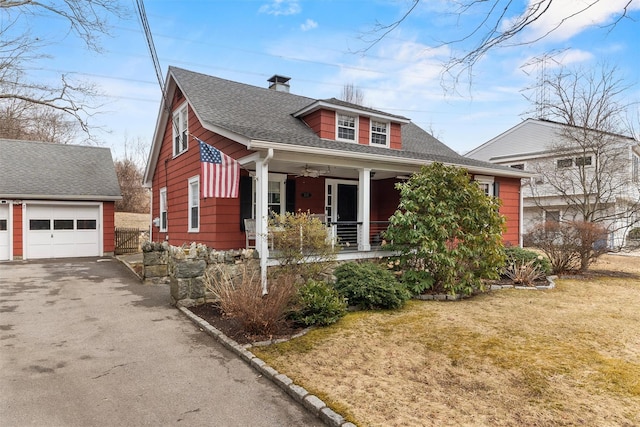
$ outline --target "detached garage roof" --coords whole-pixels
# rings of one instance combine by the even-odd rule
[[[67,200],[100,200],[104,201],[121,199],[121,193],[111,153],[108,148],[0,139],[0,199],[44,199]]]

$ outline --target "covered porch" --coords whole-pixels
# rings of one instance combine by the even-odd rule
[[[246,199],[240,202],[245,206],[241,215],[254,221],[255,247],[263,259],[269,259],[272,248],[269,242],[268,220],[270,215],[301,211],[308,212],[319,219],[327,228],[328,235],[332,242],[340,247],[339,259],[353,259],[380,256],[385,252],[383,234],[389,224],[389,218],[395,211],[399,202],[399,193],[395,186],[419,168],[414,165],[389,164],[316,154],[312,156],[307,153],[280,151],[270,148],[239,160],[248,175],[241,186],[241,193],[253,195],[251,201]]]

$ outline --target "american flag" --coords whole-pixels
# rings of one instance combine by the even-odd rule
[[[214,147],[205,143],[198,139],[200,149],[201,171],[203,186],[203,197],[228,198],[238,198],[238,193],[240,170],[239,163],[235,160]]]

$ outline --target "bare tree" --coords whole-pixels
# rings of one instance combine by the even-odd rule
[[[144,165],[146,160],[146,154],[148,150],[148,145],[140,137],[133,141],[125,137],[124,145],[125,151],[124,158],[116,160],[115,167],[122,195],[122,200],[116,202],[116,211],[125,212],[148,213],[150,200],[149,191],[142,186]]]
[[[79,124],[62,112],[18,99],[8,99],[0,105],[0,138],[40,141],[65,144],[73,141],[79,129]]]
[[[359,88],[355,87],[353,83],[349,83],[344,85],[342,90],[340,99],[347,102],[358,105],[364,105],[364,95],[363,91]]]
[[[112,16],[124,17],[125,11],[118,1],[112,0],[44,0],[40,1],[20,0],[1,0],[0,11],[2,22],[0,26],[0,105],[6,108],[7,103],[16,100],[42,107],[43,110],[55,111],[74,119],[83,131],[90,133],[88,121],[96,105],[92,105],[98,94],[92,84],[74,81],[68,75],[62,75],[58,85],[51,85],[29,80],[27,70],[28,65],[44,59],[41,49],[45,46],[47,38],[29,29],[28,21],[32,18],[44,16],[63,19],[68,25],[68,32],[81,39],[88,49],[99,52],[100,48],[98,41],[100,36],[108,33],[107,19]]]
[[[550,13],[553,0],[529,0],[524,10],[522,3],[511,0],[460,0],[451,2],[444,2],[441,6],[445,8],[445,12],[472,21],[469,29],[462,32],[461,36],[455,39],[441,41],[439,46],[461,47],[460,51],[454,52],[445,67],[445,71],[457,78],[464,71],[470,71],[479,60],[490,51],[499,47],[528,45],[533,44],[563,29],[570,20],[586,15],[600,4],[605,4],[610,0],[589,0],[582,2],[574,2],[566,8],[565,14],[542,33],[534,32],[530,37],[523,37],[525,30],[531,28]],[[417,8],[422,0],[411,0],[406,10],[397,20],[387,24],[377,23],[371,32],[362,37],[368,45],[364,50],[368,50],[400,26]],[[622,20],[628,17],[634,0],[624,0],[620,5],[618,12],[609,24],[599,26],[599,28],[610,29],[614,27]],[[590,26],[598,26],[597,22]]]
[[[546,112],[547,117],[562,124],[554,142],[548,147],[553,157],[535,166],[536,172],[542,176],[544,183],[536,185],[532,180],[531,190],[536,204],[543,209],[547,208],[552,197],[559,198],[566,209],[563,219],[570,221],[581,221],[603,225],[611,233],[625,231],[640,221],[640,187],[632,171],[632,151],[634,146],[638,149],[638,141],[629,136],[625,118],[628,106],[620,100],[627,87],[619,77],[616,67],[602,66],[600,70],[592,71],[562,69],[545,81],[549,95],[542,106],[536,106]]]

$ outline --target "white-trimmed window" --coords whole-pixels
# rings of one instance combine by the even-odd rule
[[[200,187],[199,176],[196,176],[189,179],[188,184],[188,219],[188,232],[199,232],[200,196]]]
[[[371,120],[371,139],[370,143],[373,145],[388,146],[389,144],[389,134],[388,136],[389,128],[389,123]]]
[[[274,214],[284,214],[286,211],[286,182],[287,174],[277,174],[269,173],[268,178],[267,211],[269,215]],[[253,183],[253,198],[252,202],[253,206],[252,213],[252,218],[255,219],[256,205],[256,181],[254,178]]]
[[[581,157],[576,157],[575,160],[575,165],[579,167],[582,166],[591,166],[592,164],[592,156],[583,156]]]
[[[357,134],[357,116],[350,115],[338,113],[337,116],[337,139],[340,140],[351,141],[355,142]]]
[[[557,169],[569,168],[573,166],[573,159],[571,158],[563,158],[557,160],[556,165]]]
[[[175,111],[173,117],[173,155],[174,157],[188,150],[188,104],[185,102],[182,106]]]
[[[476,175],[474,178],[478,185],[484,192],[488,196],[494,196],[494,177],[490,176],[486,176]]]
[[[167,208],[167,190],[165,186],[159,190],[159,201],[160,207],[159,205],[160,215],[160,232],[167,232],[167,221],[168,217]]]

